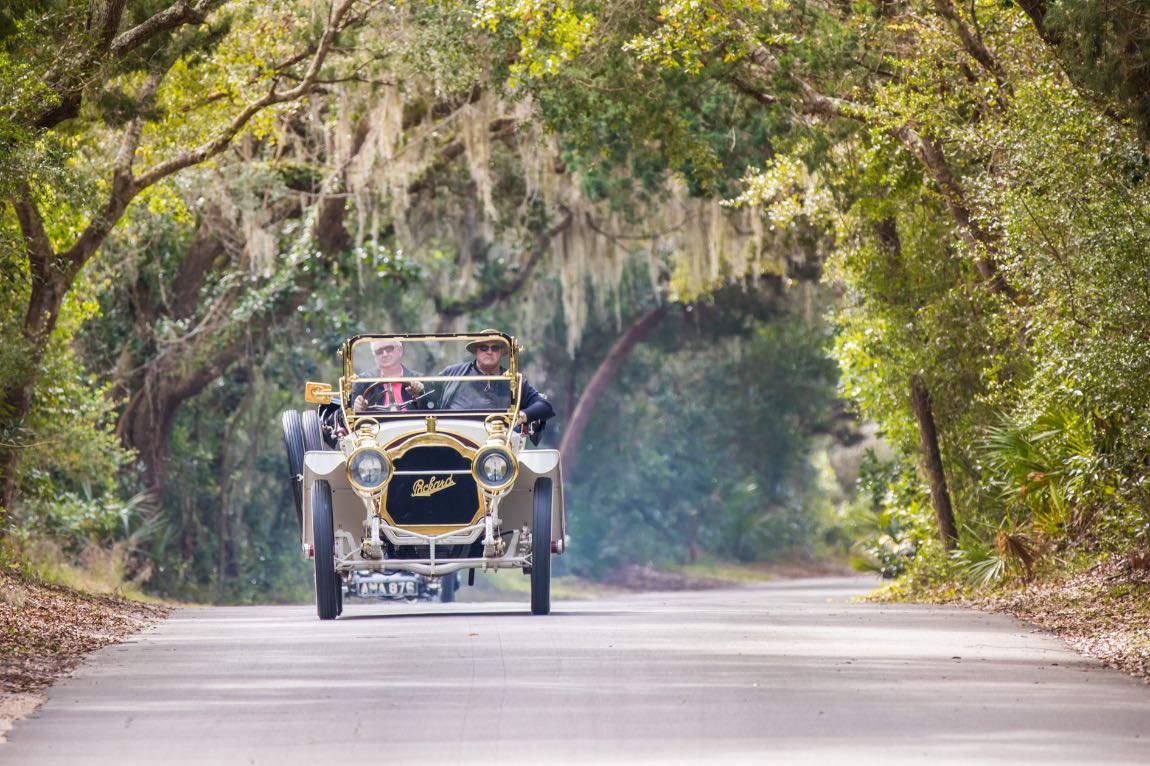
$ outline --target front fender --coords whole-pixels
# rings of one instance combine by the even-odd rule
[[[305,548],[313,542],[313,529],[312,488],[316,481],[326,481],[331,488],[334,527],[337,531],[342,529],[351,532],[357,539],[362,530],[365,513],[365,501],[353,489],[346,475],[346,456],[340,451],[312,451],[305,453],[303,477],[303,523],[301,541]]]
[[[530,518],[529,504],[531,500],[531,493],[538,478],[550,478],[552,482],[552,540],[561,541],[566,544],[566,520],[564,503],[561,458],[559,451],[552,449],[533,449],[519,451],[518,456],[520,471],[514,490],[504,502],[515,506],[517,514],[507,514],[516,518]]]

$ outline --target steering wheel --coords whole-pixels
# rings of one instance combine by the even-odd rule
[[[407,402],[396,402],[389,405],[385,405],[381,403],[371,403],[367,401],[377,394],[386,391],[385,386],[392,386],[390,382],[378,381],[367,386],[359,395],[367,402],[361,411],[390,412],[398,411],[402,408],[407,406]]]

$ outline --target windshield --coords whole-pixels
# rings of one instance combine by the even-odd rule
[[[351,339],[345,349],[345,370],[341,388],[345,407],[352,415],[373,417],[408,416],[416,412],[427,415],[445,409],[455,414],[488,414],[516,410],[518,397],[517,361],[511,336],[488,334],[448,336],[361,336]]]

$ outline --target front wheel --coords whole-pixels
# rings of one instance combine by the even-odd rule
[[[313,486],[311,498],[313,530],[315,580],[317,612],[320,620],[331,620],[336,618],[340,611],[342,596],[339,579],[336,574],[334,563],[334,532],[332,500],[330,486],[326,481],[316,481]]]
[[[552,500],[552,480],[548,478],[539,478],[535,483],[533,495],[532,552],[531,579],[531,609],[533,615],[547,615],[550,611]]]

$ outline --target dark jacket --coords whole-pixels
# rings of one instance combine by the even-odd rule
[[[525,412],[533,442],[537,443],[546,421],[553,417],[555,413],[550,401],[523,377],[520,404],[520,410]],[[477,387],[485,382],[468,383],[461,380],[442,382],[442,391],[431,395],[428,407],[444,409],[460,408],[462,386],[469,385]],[[491,399],[493,409],[509,406],[511,398],[510,384],[506,381],[489,382],[490,386],[484,386],[487,390],[486,395]],[[482,375],[474,361],[470,361],[446,367],[438,374],[442,376],[473,376]]]

